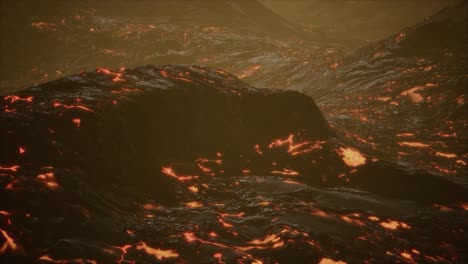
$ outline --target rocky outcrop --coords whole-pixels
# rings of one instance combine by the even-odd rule
[[[115,72],[104,68],[68,77],[2,97],[2,164],[15,164],[19,160],[45,166],[49,164],[71,166],[93,171],[93,175],[109,180],[108,175],[133,178],[137,175],[154,175],[165,162],[176,160],[181,161],[192,160],[202,154],[222,152],[235,158],[251,149],[256,144],[264,144],[278,137],[287,137],[291,132],[306,131],[316,140],[330,137],[331,131],[319,110],[310,98],[293,91],[258,90],[242,82],[235,77],[222,71],[193,66],[146,66]],[[20,147],[25,148],[25,153],[17,153]]]

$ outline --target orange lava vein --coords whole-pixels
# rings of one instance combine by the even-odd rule
[[[189,181],[195,178],[198,178],[195,176],[180,176],[176,174],[172,168],[173,167],[163,167],[161,172],[168,176],[172,177],[182,182],[187,181]]]
[[[185,232],[187,233],[183,233],[185,240],[190,243],[197,241],[203,244],[207,244],[230,250],[240,255],[245,256],[249,258],[254,262],[251,263],[259,264],[263,264],[263,262],[259,260],[254,258],[252,255],[245,252],[234,247],[233,247],[219,243],[207,241],[199,238],[194,235],[194,234],[190,232]]]
[[[14,251],[18,250],[18,246],[14,240],[7,232],[2,229],[0,229],[0,233],[2,234],[6,241],[5,242],[0,248],[0,254],[3,254],[8,248],[13,251]]]
[[[10,100],[10,103],[13,103],[17,101],[21,101],[28,102],[28,103],[32,102],[34,97],[33,96],[25,97],[24,98],[19,96],[11,95],[7,96],[5,96],[4,99],[5,101]]]
[[[176,251],[172,250],[165,250],[157,248],[153,248],[147,245],[145,242],[141,241],[140,240],[140,245],[137,245],[136,249],[139,250],[144,251],[148,254],[154,256],[156,259],[161,260],[171,258],[177,258],[180,256],[179,255]]]
[[[66,109],[78,109],[89,112],[95,112],[95,111],[85,106],[81,105],[68,105],[58,102],[54,102],[53,105],[53,107],[64,107]]]
[[[17,172],[20,167],[21,166],[15,165],[14,166],[8,167],[6,167],[0,166],[0,170],[10,171],[13,172]]]
[[[425,144],[420,142],[399,142],[397,143],[401,146],[413,147],[418,148],[425,148],[430,146],[429,144]]]

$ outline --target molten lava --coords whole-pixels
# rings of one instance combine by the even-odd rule
[[[366,163],[366,159],[358,150],[351,148],[341,148],[340,147],[339,152],[345,164],[351,167],[357,167],[365,164]]]
[[[137,250],[141,250],[145,252],[150,255],[154,256],[156,259],[161,260],[180,257],[179,256],[179,255],[176,251],[172,250],[164,250],[157,248],[153,248],[149,246],[144,242],[140,240],[140,244],[136,247]]]

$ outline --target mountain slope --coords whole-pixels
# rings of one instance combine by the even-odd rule
[[[466,101],[467,96],[468,74],[466,66],[468,62],[467,9],[468,4],[465,2],[460,5],[445,9],[433,16],[386,39],[362,48],[325,70],[325,75],[314,88],[304,91],[316,99],[329,120],[333,121],[350,140],[358,142],[361,146],[381,153],[385,158],[410,162],[416,165],[461,181],[466,182],[468,156],[466,130],[468,112]]]

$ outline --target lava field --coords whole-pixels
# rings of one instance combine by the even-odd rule
[[[1,33],[11,36],[3,41],[0,80],[0,263],[314,263],[466,263],[468,259],[468,156],[466,96],[468,84],[468,1],[448,1],[434,13],[415,12],[414,16],[427,17],[396,30],[375,18],[351,18],[337,11],[337,15],[350,20],[349,24],[317,25],[318,13],[347,7],[354,12],[376,12],[385,5],[370,1],[337,1],[332,4],[294,0],[302,9],[281,10],[282,3],[275,0],[249,1],[118,1],[110,2],[48,0],[40,4],[27,1],[1,1]],[[423,4],[408,0],[408,8]],[[296,19],[287,16],[288,11],[299,14]],[[401,14],[402,21],[415,21]],[[375,23],[366,27],[361,20]]]

